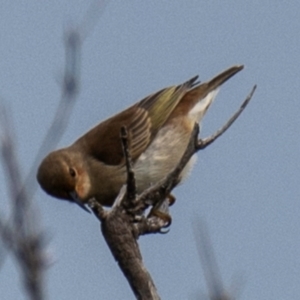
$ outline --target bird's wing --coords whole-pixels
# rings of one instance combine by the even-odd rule
[[[138,107],[145,109],[147,111],[152,124],[152,134],[156,134],[157,130],[165,123],[168,118],[180,101],[190,88],[197,84],[196,80],[199,79],[197,75],[181,85],[169,87],[159,91],[145,98],[138,103]]]
[[[166,121],[174,109],[188,90],[194,85],[198,77],[194,77],[181,85],[166,88],[155,93],[145,98],[136,104],[116,115],[99,124],[75,142],[74,146],[82,148],[88,154],[94,158],[101,161],[106,164],[111,165],[123,165],[124,159],[120,136],[120,131],[122,126],[126,127],[128,132],[130,152],[133,162],[145,151],[155,136],[157,132]]]

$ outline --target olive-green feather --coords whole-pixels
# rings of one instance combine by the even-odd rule
[[[141,101],[138,106],[147,110],[152,126],[152,133],[154,134],[162,127],[178,104],[183,97],[192,86],[194,86],[196,80],[197,80],[198,76],[196,76],[181,85],[175,86],[171,86],[149,96]]]

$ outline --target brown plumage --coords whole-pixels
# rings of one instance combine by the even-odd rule
[[[125,110],[102,122],[82,136],[70,146],[50,153],[42,162],[38,170],[37,179],[43,189],[49,194],[55,197],[72,201],[83,204],[90,198],[94,197],[103,205],[112,205],[121,187],[126,182],[126,176],[123,153],[120,138],[120,127],[126,126],[129,136],[129,146],[135,169],[138,193],[152,184],[165,177],[178,163],[186,148],[195,122],[200,122],[216,95],[219,86],[241,70],[244,66],[233,66],[209,81],[201,84],[197,83],[197,76],[178,86],[172,86],[161,90],[149,96]],[[182,172],[182,178],[187,173],[192,163],[193,158]]]

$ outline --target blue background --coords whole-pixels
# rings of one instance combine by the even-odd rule
[[[139,238],[145,263],[153,277],[162,299],[192,299],[207,290],[198,255],[192,221],[198,218],[206,220],[224,284],[227,288],[234,284],[241,290],[240,299],[299,299],[300,255],[299,150],[300,102],[299,65],[300,41],[300,2],[295,0],[287,1],[202,1],[198,0],[180,1],[126,1],[116,0],[108,3],[96,26],[86,39],[82,47],[81,91],[70,122],[58,147],[68,145],[95,124],[145,96],[165,86],[180,83],[197,74],[204,81],[233,64],[245,64],[245,69],[224,85],[204,121],[201,135],[206,136],[217,130],[239,106],[254,84],[259,85],[254,98],[243,114],[224,136],[198,155],[199,159],[189,179],[174,191],[178,200],[172,208],[173,222],[170,233],[166,235],[155,235]],[[88,1],[74,0],[32,1],[1,1],[0,20],[0,94],[3,102],[10,108],[23,174],[27,173],[51,121],[60,97],[60,81],[63,73],[64,63],[63,30],[71,24],[79,24],[89,7]],[[46,250],[51,265],[48,270],[46,292],[48,299],[133,299],[132,293],[99,232],[98,221],[73,205],[51,198],[39,190],[34,199],[39,208],[40,220],[50,239]],[[17,267],[9,255],[5,260],[0,271],[1,299],[24,299]],[[9,208],[4,174],[0,172],[1,210],[7,215]]]

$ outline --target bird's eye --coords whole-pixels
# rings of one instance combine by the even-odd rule
[[[69,168],[69,173],[71,177],[75,178],[76,176],[76,172],[73,168]]]

